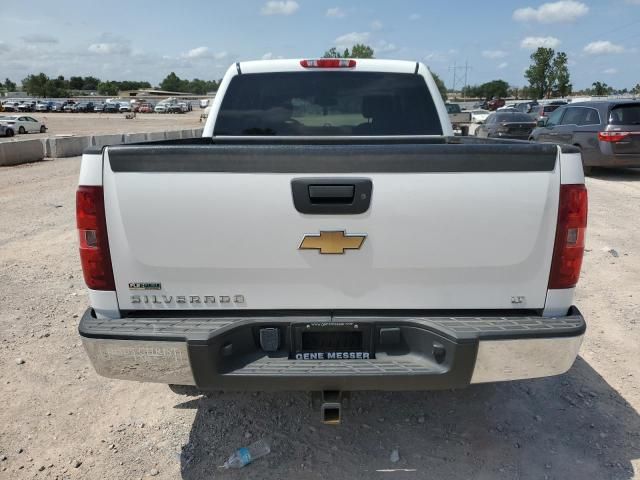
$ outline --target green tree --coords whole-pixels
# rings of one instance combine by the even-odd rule
[[[604,96],[609,94],[613,90],[610,86],[603,82],[597,81],[592,84],[593,89],[592,87],[591,93],[596,96]]]
[[[119,87],[116,82],[108,81],[104,81],[97,84],[97,90],[100,95],[117,95],[119,91]]]
[[[508,96],[511,90],[508,83],[506,81],[498,79],[475,86],[468,86],[464,88],[462,93],[467,97],[489,99],[494,97],[501,98]]]
[[[529,82],[532,95],[535,99],[554,96],[566,96],[571,93],[572,85],[570,81],[570,74],[568,68],[568,58],[565,52],[556,52],[550,48],[539,47],[531,56],[532,63],[526,71],[525,76]]]
[[[346,48],[343,53],[339,52],[336,47],[332,47],[324,53],[323,58],[374,58],[374,50],[370,46],[363,44],[354,44],[350,52],[348,48]]]
[[[33,74],[26,77],[22,82],[23,88],[29,95],[36,96],[40,97],[47,96],[47,83],[50,81],[46,74],[42,73],[36,74],[38,75]]]
[[[342,57],[340,53],[337,51],[336,47],[332,47],[324,53],[323,58],[340,58]]]
[[[631,91],[632,93],[636,95],[640,95],[640,83],[638,83]]]
[[[6,78],[3,85],[6,91],[8,92],[12,92],[16,91],[17,87],[15,83],[13,82],[8,78]]]
[[[440,94],[444,101],[446,101],[448,97],[448,95],[446,87],[444,81],[434,72],[430,70],[429,70],[435,82]]]
[[[98,89],[98,84],[100,83],[100,79],[97,78],[92,76],[86,76],[88,77],[84,77],[83,82],[82,90],[92,90],[94,91]]]
[[[533,62],[525,72],[525,77],[529,82],[532,91],[535,98],[539,99],[549,95],[554,78],[553,65],[553,61],[555,53],[553,49],[549,48],[539,47],[530,57]]]
[[[84,86],[84,81],[83,77],[79,76],[71,76],[69,79],[69,87],[73,90],[82,90]]]
[[[176,72],[171,72],[160,84],[160,88],[163,90],[179,92],[188,92],[188,80],[183,80],[174,73]]]
[[[374,50],[370,46],[362,44],[357,44],[352,47],[350,58],[358,58],[365,59],[374,58]]]
[[[562,52],[558,52],[553,60],[553,82],[552,86],[554,94],[561,97],[565,97],[571,94],[572,86],[570,79],[570,74],[568,68],[568,59],[566,53]]]

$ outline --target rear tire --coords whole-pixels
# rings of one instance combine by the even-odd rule
[[[46,133],[46,128],[44,125],[40,127],[40,133]]]
[[[25,128],[22,126],[20,126],[18,130],[18,133],[21,134],[25,134],[26,132]]]
[[[12,129],[8,129],[7,131],[6,129],[6,136],[9,137],[13,137],[15,133],[14,132]]]

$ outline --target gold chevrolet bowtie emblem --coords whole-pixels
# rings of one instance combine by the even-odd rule
[[[343,231],[321,231],[320,234],[306,234],[303,239],[299,247],[300,250],[305,250],[314,249],[319,250],[319,254],[344,254],[345,250],[350,249],[360,249],[366,237],[364,234],[347,234]]]

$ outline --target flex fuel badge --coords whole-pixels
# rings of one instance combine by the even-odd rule
[[[149,282],[148,282],[132,282],[128,284],[130,290],[162,290],[161,283]]]

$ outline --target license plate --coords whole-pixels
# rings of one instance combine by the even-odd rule
[[[292,357],[301,360],[332,360],[365,359],[372,358],[370,351],[370,330],[367,325],[347,324],[328,324],[312,324],[296,326],[294,330],[294,349]]]

